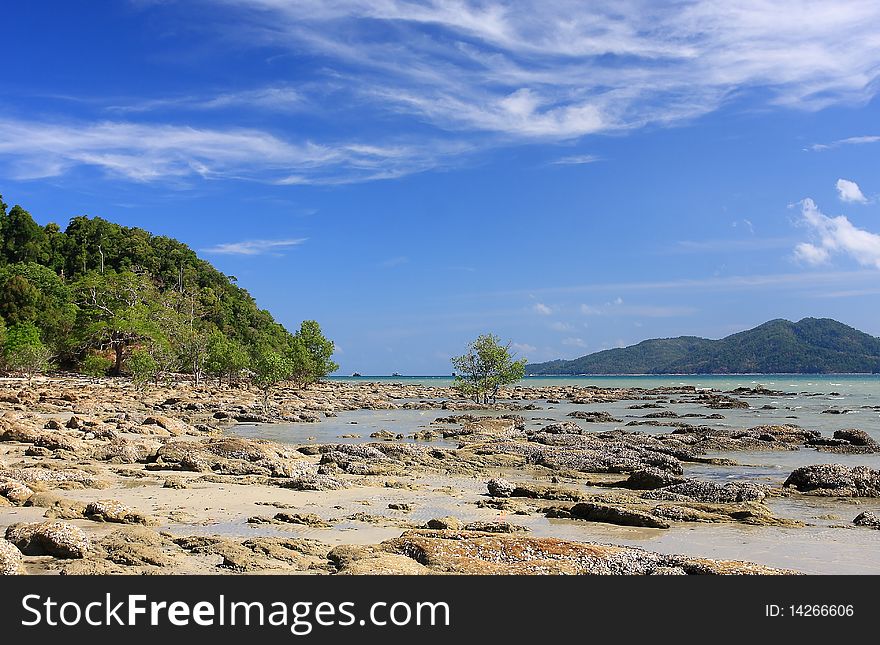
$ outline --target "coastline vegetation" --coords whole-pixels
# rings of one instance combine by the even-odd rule
[[[339,368],[332,360],[334,344],[324,336],[318,323],[307,319],[293,335],[261,308],[246,290],[237,286],[235,277],[221,273],[182,242],[137,228],[128,228],[103,219],[78,216],[63,231],[55,222],[41,227],[21,205],[10,208],[0,199],[0,342],[3,370],[30,376],[52,369],[72,370],[96,377],[129,374],[140,387],[181,373],[191,375],[197,386],[206,376],[231,384],[247,376],[262,389],[290,379],[303,388]]]

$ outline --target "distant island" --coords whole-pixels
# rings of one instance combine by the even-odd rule
[[[772,320],[752,329],[714,340],[691,336],[647,340],[628,347],[601,351],[571,360],[558,360],[526,365],[526,375],[639,374],[721,374],[744,373],[880,373],[880,339],[832,319],[805,318],[795,323],[781,318]]]

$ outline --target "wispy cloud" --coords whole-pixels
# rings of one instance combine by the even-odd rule
[[[371,145],[350,142],[319,144],[308,140],[290,141],[260,130],[203,128],[163,124],[146,124],[120,121],[86,122],[52,122],[0,119],[0,163],[5,162],[7,173],[18,179],[34,179],[59,176],[76,168],[91,167],[112,176],[141,182],[198,177],[206,179],[229,178],[252,180],[281,184],[320,184],[349,183],[402,176],[442,165],[444,157],[462,148],[459,144],[417,145]]]
[[[811,242],[799,243],[795,249],[796,258],[810,265],[826,264],[834,254],[843,255],[855,260],[860,265],[880,269],[880,235],[857,227],[845,216],[830,217],[823,214],[812,199],[806,198],[801,203],[801,222],[809,231],[813,238]]]
[[[540,315],[545,316],[550,316],[553,312],[552,308],[545,304],[541,303],[536,303],[533,307],[533,311]]]
[[[587,342],[581,338],[577,337],[568,337],[561,341],[562,345],[573,347],[584,348],[588,347]]]
[[[268,240],[250,240],[219,244],[212,247],[201,249],[202,252],[212,254],[241,255],[250,256],[268,254],[279,254],[284,251],[300,245],[307,241],[307,238],[294,238],[290,239]]]
[[[553,165],[576,165],[589,164],[601,161],[601,157],[594,155],[587,154],[583,155],[576,155],[563,157],[550,162]]]
[[[880,55],[876,37],[880,5],[859,0],[829,4],[792,0],[770,3],[760,0],[731,3],[718,0],[661,3],[633,0],[614,3],[542,2],[534,0],[512,3],[473,0],[412,2],[408,0],[309,0],[293,3],[283,0],[217,0],[241,9],[235,19],[246,26],[248,43],[309,51],[334,65],[334,81],[343,84],[353,96],[393,112],[413,115],[446,130],[497,133],[516,138],[565,139],[592,133],[627,129],[651,123],[666,124],[712,112],[732,97],[752,89],[771,104],[812,111],[833,104],[866,102],[877,90],[876,78]]]
[[[305,96],[295,88],[283,85],[271,85],[254,89],[234,92],[223,92],[212,95],[182,96],[153,99],[133,99],[127,102],[106,107],[106,111],[119,114],[174,110],[209,111],[243,107],[285,112],[304,109],[308,103]]]
[[[855,203],[865,203],[868,201],[862,192],[858,184],[853,181],[841,178],[837,180],[836,185],[839,199],[844,202]]]
[[[792,238],[777,238],[718,239],[700,240],[681,240],[674,246],[664,248],[662,253],[705,253],[732,252],[759,251],[791,247]]]
[[[822,151],[842,146],[853,145],[862,145],[880,142],[880,136],[876,135],[865,135],[863,136],[857,136],[836,140],[830,143],[824,144],[820,143],[814,144],[808,147],[807,150],[814,151]]]
[[[398,256],[390,258],[380,262],[380,266],[387,268],[392,268],[400,266],[409,263],[409,258],[405,256]]]
[[[587,316],[602,316],[606,315],[656,318],[679,317],[691,315],[697,311],[694,307],[684,306],[624,304],[622,299],[618,298],[613,302],[598,306],[584,304],[580,305],[580,312]]]

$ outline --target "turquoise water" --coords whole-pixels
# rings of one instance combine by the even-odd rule
[[[814,375],[792,374],[744,374],[740,375],[607,375],[585,376],[541,376],[527,377],[512,386],[534,387],[574,385],[604,387],[632,387],[653,388],[667,386],[689,385],[697,387],[727,390],[743,387],[753,388],[759,385],[772,389],[794,392],[811,392],[828,393],[835,391],[850,395],[873,395],[880,398],[880,375],[854,374],[830,374]],[[452,376],[377,376],[345,377],[330,377],[330,381],[347,382],[364,382],[397,383],[432,386],[447,386],[453,383]]]

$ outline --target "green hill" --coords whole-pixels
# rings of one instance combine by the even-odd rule
[[[125,227],[97,217],[74,216],[64,230],[54,222],[41,227],[21,205],[10,208],[0,198],[0,345],[4,339],[7,356],[20,338],[39,337],[56,366],[74,368],[98,354],[114,361],[113,371],[117,373],[134,348],[143,348],[169,371],[188,371],[197,375],[211,366],[205,364],[212,348],[221,362],[234,355],[239,368],[267,352],[295,353],[294,336],[258,305],[250,294],[183,243],[136,228]]]
[[[525,373],[533,375],[619,374],[824,373],[880,373],[880,339],[831,319],[805,318],[796,323],[780,319],[770,321],[752,329],[717,340],[689,337],[647,340],[629,347],[602,351],[571,360],[560,360],[527,365]]]

